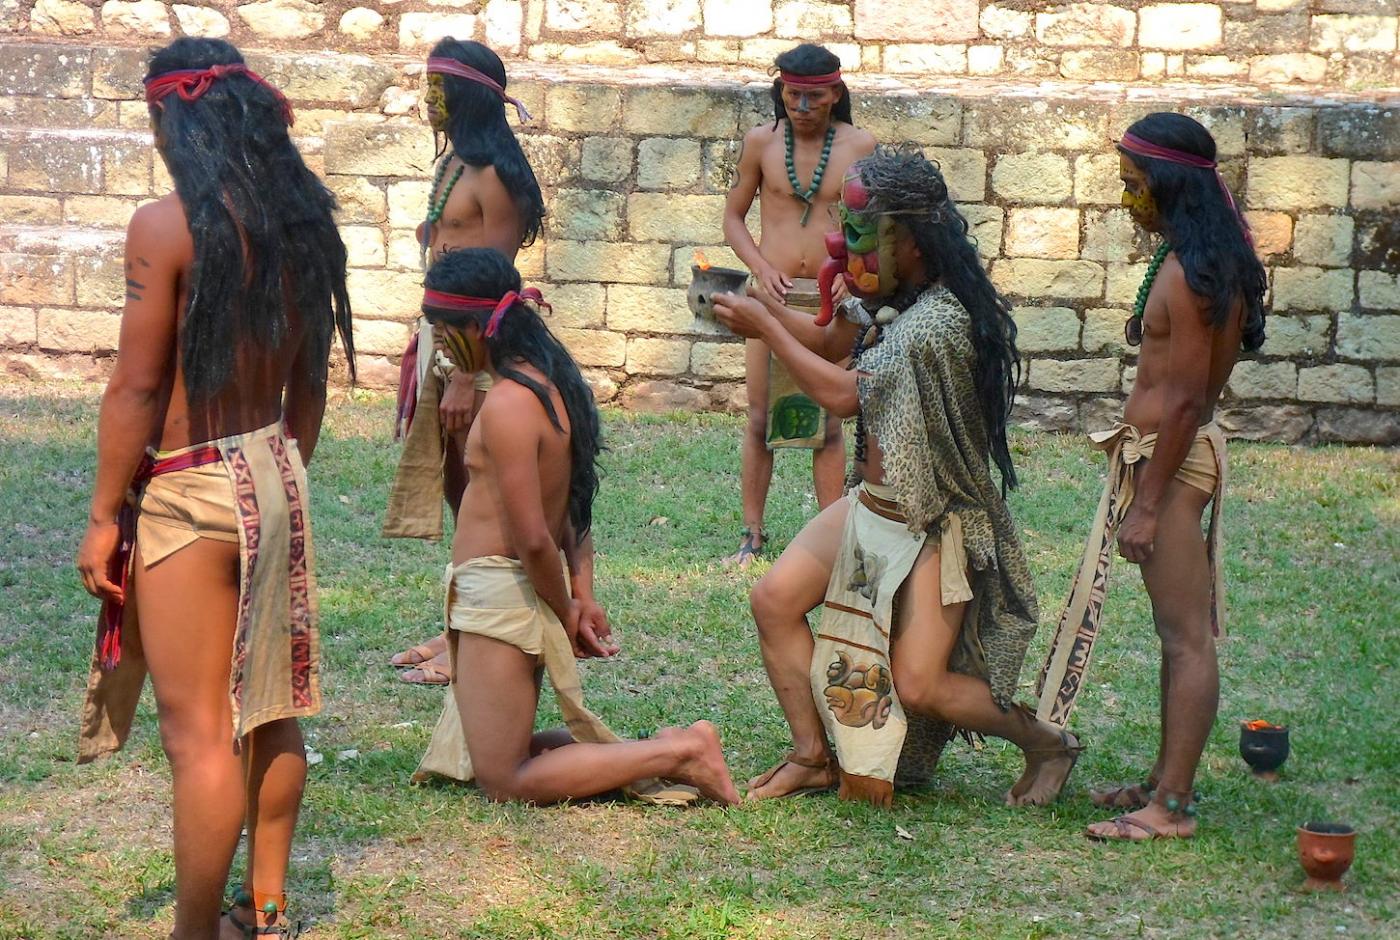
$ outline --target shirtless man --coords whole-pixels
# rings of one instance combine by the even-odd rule
[[[1005,428],[1019,371],[1014,321],[984,271],[940,172],[917,151],[881,149],[854,164],[842,182],[840,213],[845,241],[819,273],[824,304],[817,320],[791,310],[772,297],[715,296],[716,315],[739,334],[765,340],[809,395],[838,416],[857,416],[856,467],[861,483],[807,524],[753,590],[751,601],[766,669],[790,728],[793,747],[784,759],[750,782],[750,799],[774,798],[839,786],[841,796],[888,806],[896,783],[926,782],[943,745],[957,729],[1008,738],[1025,753],[1026,770],[1005,796],[1010,805],[1046,804],[1058,795],[1081,749],[1077,740],[1013,701],[1024,656],[1037,627],[1037,598],[1002,489],[1016,485]],[[833,317],[831,282],[837,275],[855,296]],[[815,638],[805,616],[820,607]]]
[[[1254,253],[1246,225],[1216,167],[1216,144],[1204,127],[1182,114],[1154,113],[1133,124],[1118,144],[1125,205],[1138,226],[1162,238],[1125,331],[1129,345],[1140,345],[1137,374],[1120,423],[1090,438],[1109,455],[1108,483],[1081,567],[1042,677],[1041,716],[1062,725],[1081,685],[1102,609],[1102,586],[1094,599],[1090,586],[1106,581],[1115,529],[1119,554],[1140,567],[1164,654],[1161,666],[1161,739],[1156,764],[1144,783],[1094,793],[1096,804],[1134,811],[1087,828],[1091,838],[1116,841],[1191,836],[1195,833],[1194,777],[1217,710],[1219,684],[1215,642],[1223,626],[1223,591],[1218,523],[1225,475],[1225,442],[1213,413],[1241,349],[1256,350],[1263,344],[1265,272]],[[1213,503],[1210,542],[1202,537],[1202,517],[1206,506]]]
[[[448,145],[436,168],[426,218],[417,231],[425,262],[462,247],[493,247],[513,261],[519,249],[534,242],[545,213],[539,186],[506,117],[505,104],[520,105],[505,93],[506,75],[500,59],[482,43],[444,38],[434,48],[428,60],[425,101],[428,121],[435,134],[445,134]],[[409,426],[404,455],[390,497],[384,533],[388,537],[438,538],[441,534],[441,512],[435,491],[440,476],[443,495],[456,519],[467,480],[462,450],[473,418],[490,384],[485,373],[465,374],[431,353],[431,333],[422,319],[410,359],[417,373],[400,388],[400,415]],[[444,685],[449,677],[445,641],[439,636],[391,657],[391,664],[407,668],[400,678],[414,684]],[[420,401],[430,408],[437,401],[437,422],[430,415],[414,436],[411,419]]]
[[[556,730],[533,736],[542,666],[548,667],[562,710],[573,729],[582,709],[575,681],[561,683],[557,663],[550,663],[550,644],[572,646],[572,657],[611,656],[617,652],[606,617],[592,595],[592,505],[598,486],[596,459],[600,449],[600,420],[591,392],[571,357],[524,298],[541,301],[537,291],[522,291],[518,273],[498,251],[467,248],[444,255],[428,271],[423,307],[440,344],[460,370],[486,369],[494,380],[469,434],[466,456],[471,476],[462,501],[447,584],[447,627],[454,670],[452,689],[472,773],[490,799],[546,803],[581,798],[632,785],[645,778],[668,777],[692,784],[706,797],[728,805],[738,801],[713,725],[701,720],[684,729],[665,729],[649,740],[619,741],[605,733],[591,735],[592,744]],[[449,722],[439,722],[429,753],[455,732]]]
[[[298,719],[320,710],[316,598],[305,469],[316,447],[325,405],[329,350],[337,332],[354,376],[345,250],[332,217],[335,199],[306,166],[286,130],[292,114],[282,95],[245,66],[240,52],[223,40],[184,37],[153,53],[144,85],[157,147],[177,190],[135,211],[124,247],[126,295],[116,364],[103,397],[98,429],[98,465],[89,522],[76,562],[85,587],[105,602],[82,725],[80,763],[119,750],[128,734],[147,670],[154,688],[161,741],[172,770],[176,896],[173,938],[181,940],[291,935],[283,887],[307,769]],[[228,917],[219,916],[232,860],[246,825],[248,868]]]
[[[776,122],[752,128],[744,137],[734,181],[726,201],[724,227],[725,239],[767,292],[791,306],[814,315],[817,301],[814,279],[826,255],[825,236],[836,228],[830,212],[839,195],[840,182],[850,164],[874,150],[873,136],[851,125],[851,100],[840,74],[840,59],[819,45],[803,44],[777,57],[778,77],[771,88]],[[772,471],[774,447],[814,447],[813,472],[818,507],[825,508],[841,496],[845,467],[840,418],[827,414],[822,428],[817,408],[806,397],[792,397],[792,380],[761,340],[750,338],[746,344],[746,383],[748,395],[748,422],[742,444],[741,482],[744,529],[738,551],[727,560],[746,568],[765,543],[763,520]],[[796,401],[813,416],[812,426],[796,432],[773,426],[774,398],[782,402],[777,415],[791,414]],[[755,244],[744,221],[756,195],[760,197],[761,245]]]

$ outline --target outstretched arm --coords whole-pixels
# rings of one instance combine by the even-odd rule
[[[762,182],[761,160],[764,139],[770,133],[766,127],[757,127],[750,130],[743,139],[732,185],[727,195],[724,213],[723,230],[726,241],[766,290],[782,300],[792,285],[791,279],[771,265],[762,255],[744,221]]]

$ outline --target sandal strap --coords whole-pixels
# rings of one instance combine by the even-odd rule
[[[1149,838],[1160,838],[1164,834],[1150,825],[1133,818],[1126,814],[1113,818],[1110,822],[1123,834],[1124,838],[1132,838],[1126,834],[1132,827],[1147,834]]]
[[[1056,747],[1028,748],[1022,753],[1029,754],[1045,754],[1049,753],[1075,755],[1083,753],[1087,747],[1076,736],[1074,745],[1070,743],[1071,734],[1065,730],[1060,730],[1060,745]]]
[[[830,756],[824,757],[815,761],[801,757],[794,751],[789,751],[785,757],[783,762],[810,769],[826,769],[830,767],[832,763],[832,759]]]

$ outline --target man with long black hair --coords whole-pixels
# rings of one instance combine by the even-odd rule
[[[1077,740],[1012,701],[1022,664],[1037,625],[1037,598],[1003,491],[1016,483],[1005,430],[1019,374],[1014,321],[979,263],[965,220],[950,199],[941,172],[916,150],[882,149],[855,164],[843,180],[839,211],[844,237],[818,275],[823,308],[816,321],[783,305],[774,295],[715,297],[719,318],[742,335],[764,339],[812,399],[839,416],[857,416],[856,458],[848,496],[827,508],[802,531],[753,590],[751,600],[765,666],[791,730],[793,747],[784,759],[750,783],[750,798],[775,798],[840,785],[841,796],[889,806],[895,784],[925,782],[954,731],[995,735],[1010,740],[1025,753],[1026,771],[1005,796],[1010,805],[1048,804],[1060,792],[1081,749]],[[834,282],[839,277],[853,296],[834,317]],[[822,607],[815,640],[805,615]]]
[[[147,669],[153,682],[163,746],[173,775],[176,940],[211,940],[220,934],[220,903],[239,837],[246,823],[248,870],[225,926],[241,936],[288,936],[284,883],[307,767],[297,718],[320,711],[317,607],[306,473],[321,428],[331,343],[338,333],[353,379],[354,359],[344,248],[333,220],[334,197],[307,167],[287,132],[293,113],[281,93],[247,68],[238,50],[222,40],[183,38],[152,54],[144,86],[157,146],[176,191],[134,212],[124,248],[126,296],[116,363],[99,416],[97,474],[88,527],[76,561],[85,587],[105,602],[83,719],[80,763],[116,751],[126,739]]]
[[[506,116],[506,105],[514,107],[522,120],[529,118],[521,103],[506,93],[507,76],[500,58],[483,44],[446,37],[436,44],[427,59],[425,105],[439,154],[425,218],[416,231],[425,265],[450,250],[466,247],[494,247],[511,260],[539,235],[545,213],[540,187]],[[404,356],[399,395],[400,428],[405,435],[404,450],[390,495],[383,532],[384,536],[440,539],[442,532],[441,492],[455,520],[467,481],[463,453],[468,430],[490,384],[486,372],[468,374],[455,370],[447,358],[433,354],[430,326],[420,319],[418,332]],[[413,684],[443,685],[449,678],[445,645],[439,637],[392,656],[391,664],[408,668],[400,677]]]
[[[1040,679],[1040,716],[1063,726],[1081,689],[1100,623],[1115,534],[1120,555],[1140,567],[1161,644],[1161,738],[1156,764],[1144,782],[1093,793],[1097,805],[1132,811],[1087,829],[1092,838],[1114,840],[1190,837],[1195,833],[1194,776],[1218,706],[1219,680],[1215,644],[1224,627],[1224,589],[1221,577],[1221,515],[1226,466],[1225,439],[1213,413],[1241,350],[1257,350],[1264,340],[1266,274],[1253,249],[1248,228],[1217,167],[1215,142],[1203,125],[1181,114],[1153,113],[1132,125],[1118,143],[1124,204],[1139,227],[1161,238],[1124,331],[1128,345],[1139,347],[1137,374],[1120,422],[1090,436],[1094,446],[1108,454],[1108,479],[1079,571]],[[1208,540],[1202,534],[1201,523],[1206,505],[1212,506]]]
[[[767,291],[791,307],[815,314],[819,299],[814,278],[825,255],[825,236],[836,227],[829,213],[838,198],[841,179],[851,163],[873,151],[875,141],[868,133],[852,126],[851,97],[841,77],[839,58],[818,44],[802,44],[778,56],[771,93],[776,119],[749,130],[743,139],[733,182],[725,204],[724,231],[727,242]],[[741,490],[743,521],[740,547],[728,560],[745,568],[766,543],[763,523],[775,448],[813,448],[813,478],[818,506],[824,508],[840,497],[845,455],[839,417],[827,414],[800,390],[782,365],[758,339],[746,343],[746,377],[748,418],[741,449]],[[756,244],[744,221],[756,195],[760,198],[761,244]]]
[[[574,659],[616,654],[606,616],[593,596],[592,509],[597,490],[600,420],[592,393],[567,351],[528,302],[544,303],[537,289],[522,289],[519,274],[502,254],[492,249],[463,249],[440,256],[427,274],[422,310],[434,325],[437,342],[461,371],[487,370],[494,380],[469,434],[466,456],[471,475],[461,505],[446,582],[446,630],[453,672],[452,690],[419,771],[478,781],[489,798],[548,804],[627,787],[647,800],[683,802],[692,797],[651,778],[667,777],[690,783],[705,796],[726,804],[738,801],[713,725],[702,720],[685,729],[666,729],[649,740],[620,742],[582,703]],[[542,670],[547,670],[569,728],[533,734]]]

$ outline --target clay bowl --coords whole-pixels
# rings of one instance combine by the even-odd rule
[[[1356,833],[1352,827],[1341,823],[1310,822],[1298,828],[1298,850],[1300,863],[1308,877],[1303,886],[1304,891],[1345,891],[1345,886],[1340,879],[1353,863]]]
[[[1239,749],[1242,758],[1253,770],[1256,775],[1266,779],[1277,779],[1277,770],[1286,760],[1290,752],[1288,728],[1280,726],[1252,729],[1242,722]]]
[[[692,264],[692,281],[687,294],[687,302],[690,309],[696,316],[711,322],[716,321],[712,301],[712,295],[718,293],[740,293],[749,277],[747,271],[714,266],[703,268]]]

